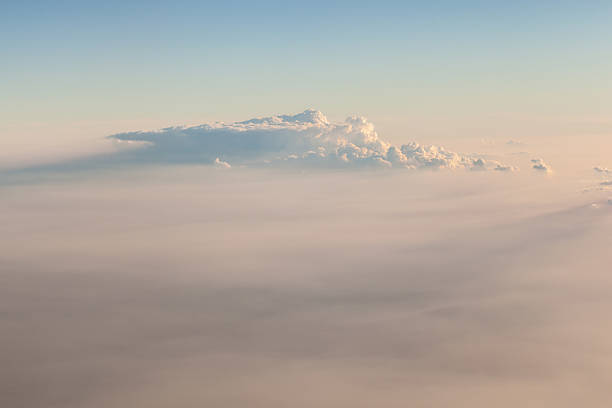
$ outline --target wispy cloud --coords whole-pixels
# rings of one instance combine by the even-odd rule
[[[600,173],[607,175],[612,173],[612,171],[607,168],[599,166],[595,166],[593,169],[595,172]]]

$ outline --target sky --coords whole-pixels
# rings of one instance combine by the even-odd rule
[[[127,130],[152,129],[172,125],[241,120],[282,113],[300,112],[308,108],[319,109],[335,121],[354,113],[368,117],[391,141],[404,142],[408,133],[430,143],[468,138],[510,138],[537,132],[543,136],[591,134],[610,130],[612,53],[608,44],[612,8],[608,2],[496,2],[222,2],[37,2],[3,2],[0,16],[1,84],[0,132],[12,155],[46,155],[43,151],[71,152],[73,146],[91,151],[94,138]]]
[[[460,407],[608,407],[612,367],[610,249],[612,233],[612,3],[605,1],[256,2],[24,1],[0,3],[0,348],[0,406],[66,408],[246,407],[279,408]]]

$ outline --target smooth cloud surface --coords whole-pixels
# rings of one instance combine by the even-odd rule
[[[173,127],[151,132],[134,132],[111,135],[110,139],[123,143],[143,143],[142,149],[131,153],[143,159],[177,162],[194,162],[215,163],[218,167],[218,160],[230,164],[286,164],[328,166],[372,166],[402,168],[436,168],[511,171],[515,168],[494,161],[456,153],[439,146],[422,146],[415,142],[395,146],[379,137],[372,123],[363,117],[351,116],[342,123],[332,123],[319,111],[309,109],[295,115],[280,115],[227,124],[223,123],[206,124],[192,127]]]
[[[607,407],[612,359],[612,333],[609,329],[612,283],[609,275],[612,216],[607,194],[576,195],[573,185],[527,174],[501,178],[491,172],[386,172],[310,172],[297,178],[293,172],[234,167],[228,172],[205,166],[153,167],[133,172],[117,170],[57,183],[0,186],[0,247],[0,333],[0,406],[59,408],[191,408],[195,407],[338,408],[404,407],[515,408],[535,400],[542,408]]]

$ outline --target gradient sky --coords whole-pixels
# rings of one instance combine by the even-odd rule
[[[197,407],[310,408],[499,407],[608,408],[612,377],[612,335],[609,312],[612,308],[612,78],[612,1],[591,1],[255,2],[60,1],[0,3],[0,406],[12,408],[190,408]],[[218,121],[210,126],[171,127]]]
[[[443,118],[454,124],[509,116],[516,119],[572,117],[577,120],[597,120],[609,113],[612,102],[612,25],[612,6],[609,2],[529,1],[507,2],[299,2],[172,2],[24,2],[4,2],[0,9],[0,47],[2,54],[0,69],[0,111],[3,132],[22,134],[23,127],[38,123],[58,130],[77,122],[116,123],[127,120],[156,121],[172,124],[188,121],[231,120],[317,108],[334,118],[342,119],[349,113],[365,114],[393,138],[401,133],[399,124],[407,118],[422,122],[424,130]]]

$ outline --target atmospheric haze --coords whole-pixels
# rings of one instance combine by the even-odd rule
[[[612,215],[606,169],[595,162],[577,177],[549,171],[545,161],[498,146],[496,156],[449,153],[432,166],[427,149],[390,161],[391,144],[353,134],[351,126],[325,123],[288,130],[287,117],[275,120],[270,133],[262,134],[261,122],[244,122],[227,145],[213,127],[197,127],[195,136],[172,130],[132,133],[110,139],[135,139],[147,143],[50,165],[5,171],[0,189],[2,334],[0,341],[2,405],[13,407],[86,408],[119,407],[399,407],[517,407],[536,401],[538,406],[574,407],[578,404],[605,407],[609,392],[612,335],[606,310],[611,309]],[[479,157],[484,164],[515,160],[519,171],[473,171]],[[343,155],[349,147],[377,165],[356,166]],[[315,162],[306,158],[315,143],[324,157]],[[255,127],[258,149],[243,147]],[[274,150],[262,142],[276,141]]]
[[[117,1],[0,1],[0,408],[545,408],[609,408],[612,379],[612,250],[612,1],[245,1]]]

